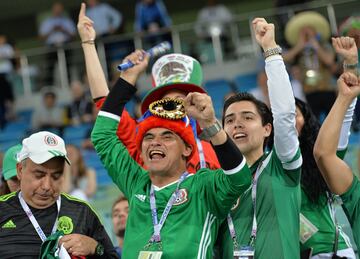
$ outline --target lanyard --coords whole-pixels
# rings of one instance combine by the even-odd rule
[[[227,221],[230,234],[231,238],[232,238],[233,242],[234,251],[237,250],[238,246],[236,232],[233,222],[230,212],[227,216]]]
[[[252,200],[254,211],[253,217],[252,228],[250,237],[250,241],[249,245],[254,247],[255,238],[256,240],[257,227],[256,212],[256,208],[257,182],[260,175],[263,170],[262,166],[264,162],[260,162],[257,168],[253,181],[251,188],[251,192]],[[227,221],[230,234],[231,237],[233,241],[234,246],[234,250],[238,247],[236,232],[230,212],[227,216]]]
[[[257,186],[258,180],[263,170],[264,161],[261,161],[258,166],[253,180],[252,188],[251,192],[253,207],[254,212],[253,215],[253,220],[251,233],[250,240],[250,245],[253,246],[256,239],[257,229],[256,209],[256,204]],[[268,158],[272,155],[270,154],[269,153]]]
[[[45,234],[38,223],[34,216],[29,207],[23,198],[21,191],[20,191],[18,195],[20,203],[24,211],[28,217],[36,231],[43,243],[47,238]],[[57,215],[56,220],[52,229],[51,235],[52,233],[53,235],[56,231],[58,223],[58,217],[60,209],[61,204],[61,200],[60,196],[59,196],[56,202],[57,204]]]
[[[199,155],[200,167],[201,168],[206,168],[206,165],[204,153],[202,144],[200,139],[196,137],[196,141]]]
[[[336,256],[338,248],[339,230],[339,226],[337,222],[336,214],[336,210],[334,204],[334,199],[333,195],[328,192],[326,192],[327,197],[328,201],[328,205],[330,208],[330,213],[335,226],[335,238],[334,242],[333,251]]]
[[[161,242],[161,239],[160,232],[169,213],[178,195],[179,191],[179,187],[180,185],[185,179],[189,174],[188,172],[184,172],[181,176],[178,182],[176,189],[173,193],[168,202],[164,210],[160,219],[160,221],[158,221],[158,216],[157,212],[156,205],[155,193],[153,184],[151,185],[150,192],[150,203],[152,219],[154,230],[154,232],[150,240],[150,243],[157,242]]]

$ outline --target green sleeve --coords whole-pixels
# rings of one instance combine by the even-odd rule
[[[340,196],[343,202],[342,206],[347,217],[351,225],[354,238],[357,247],[360,247],[360,184],[358,178],[354,175],[352,184],[348,191],[341,195]]]
[[[210,171],[202,172],[202,177],[199,177],[205,199],[205,201],[209,208],[210,212],[217,216],[219,218],[225,218],[228,213],[233,205],[241,194],[245,192],[250,187],[251,183],[251,173],[244,159],[242,163],[236,168],[230,171],[224,171],[220,169],[215,171]]]
[[[118,138],[116,132],[118,125],[118,121],[114,119],[99,115],[95,123],[92,133],[91,138],[97,153],[113,181],[119,188],[123,192],[126,197],[131,197],[133,189],[141,179],[147,176],[146,171],[135,162],[130,156],[126,148]]]

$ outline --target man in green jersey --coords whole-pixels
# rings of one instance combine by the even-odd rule
[[[294,259],[299,258],[300,252],[299,246],[300,180],[300,169],[302,162],[297,134],[295,126],[295,102],[290,82],[281,54],[281,50],[275,42],[274,25],[267,23],[263,18],[256,18],[253,22],[253,28],[258,42],[264,50],[270,102],[272,114],[266,105],[249,94],[245,93],[240,93],[227,99],[224,105],[223,118],[224,129],[244,155],[253,174],[253,185],[239,199],[232,209],[227,221],[222,226],[219,237],[219,258],[233,258],[237,254],[243,254],[247,251],[258,259]],[[272,131],[272,115],[274,119],[274,146],[268,153],[264,151],[264,147]],[[244,258],[254,258],[250,256]]]
[[[110,92],[98,115],[92,134],[92,141],[97,152],[114,182],[128,199],[130,204],[122,257],[127,258],[212,258],[213,247],[220,224],[225,218],[236,199],[250,186],[251,176],[243,156],[216,120],[210,96],[199,93],[189,93],[183,102],[175,99],[157,101],[150,105],[149,111],[145,113],[137,127],[136,145],[141,154],[146,170],[139,165],[132,159],[123,143],[117,137],[116,132],[125,103],[124,98],[132,95],[136,90],[134,86],[139,75],[147,66],[149,58],[144,51],[138,50],[126,57],[136,66],[121,73],[120,79]],[[195,174],[187,174],[186,163],[193,156],[196,146],[193,119],[197,120],[204,136],[211,142],[222,167],[218,170],[202,169]]]
[[[347,64],[347,66],[353,66],[356,68],[353,73],[347,72],[341,75],[337,82],[339,91],[337,98],[330,112],[326,118],[321,128],[316,141],[314,149],[314,155],[320,170],[323,175],[328,186],[333,193],[340,195],[343,201],[343,208],[347,216],[352,228],[354,237],[357,247],[360,247],[360,187],[359,180],[353,174],[349,166],[340,158],[336,154],[342,122],[346,114],[347,109],[354,98],[360,94],[360,80],[358,70],[358,64]],[[354,39],[348,38],[349,45]]]

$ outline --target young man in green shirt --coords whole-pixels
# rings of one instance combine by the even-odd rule
[[[352,72],[343,73],[337,81],[339,92],[336,100],[330,112],[326,118],[321,128],[316,141],[314,149],[314,155],[319,168],[330,190],[341,197],[343,202],[343,208],[347,216],[352,228],[354,237],[357,247],[360,247],[360,196],[360,187],[359,180],[353,174],[349,166],[342,159],[337,156],[337,146],[339,139],[342,123],[346,115],[347,109],[352,102],[354,98],[360,94],[360,81],[357,64],[346,64],[353,65],[356,69]],[[354,44],[354,40],[348,37],[347,44]]]
[[[166,101],[156,101],[144,115],[137,129],[136,144],[147,170],[143,169],[129,154],[126,148],[115,134],[126,102],[120,100],[127,100],[137,90],[134,86],[138,76],[147,68],[149,57],[142,51],[138,50],[127,57],[135,66],[122,73],[117,83],[112,89],[100,111],[92,133],[92,141],[97,152],[114,182],[129,200],[130,204],[122,257],[127,258],[209,258],[213,257],[213,246],[220,226],[238,197],[250,186],[251,174],[241,153],[216,120],[210,97],[206,94],[189,93],[183,102],[173,99]],[[196,174],[188,174],[186,164],[194,153],[196,146],[193,129],[194,125],[187,116],[196,120],[213,147],[223,169],[213,171],[206,168],[198,170]]]
[[[234,258],[234,256],[247,254],[244,258],[266,259],[270,258],[283,259],[296,259],[300,256],[299,240],[300,189],[299,185],[302,160],[297,133],[295,126],[295,102],[289,78],[281,55],[281,51],[275,42],[274,25],[267,23],[263,18],[256,18],[253,22],[253,28],[258,42],[264,50],[266,69],[268,80],[269,96],[272,114],[265,104],[259,101],[249,94],[241,93],[227,99],[224,105],[223,118],[224,129],[246,158],[248,164],[253,175],[253,184],[251,188],[241,195],[231,212],[227,222],[221,228],[219,239],[219,258]],[[272,131],[272,115],[274,119],[274,146],[268,153],[263,151]]]

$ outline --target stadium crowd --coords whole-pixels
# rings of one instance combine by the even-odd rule
[[[358,128],[360,113],[357,97],[360,93],[359,55],[360,39],[360,17],[349,17],[340,27],[338,36],[331,37],[329,23],[321,14],[311,11],[297,13],[285,25],[285,37],[289,46],[278,46],[274,25],[263,18],[254,18],[251,24],[254,36],[263,53],[257,92],[233,92],[224,101],[221,118],[217,118],[212,98],[203,87],[203,67],[195,57],[178,53],[167,54],[153,62],[147,52],[141,49],[132,50],[124,57],[123,62],[131,62],[133,66],[119,74],[113,84],[108,82],[101,64],[96,46],[97,41],[119,29],[122,16],[109,5],[93,0],[81,4],[77,26],[85,61],[86,78],[84,82],[74,81],[71,85],[73,99],[63,112],[56,104],[56,93],[47,87],[43,89],[44,106],[33,114],[33,131],[20,142],[7,150],[3,156],[0,195],[0,258],[238,258],[245,259],[348,258],[355,259],[360,242],[360,188],[358,179],[344,160],[351,131]],[[113,229],[118,242],[114,245],[95,209],[88,203],[96,193],[96,171],[85,164],[80,147],[64,141],[62,137],[65,125],[80,125],[86,123],[92,125],[88,134],[90,141],[81,143],[82,148],[94,149],[110,177],[122,194],[110,207]],[[148,40],[151,45],[167,38],[171,24],[163,3],[157,0],[138,1],[136,30],[140,32],[147,30],[154,33]],[[77,30],[68,20],[68,32],[56,25],[52,35],[45,29],[60,19],[61,8],[55,5],[53,11],[55,18],[44,21],[43,36],[51,47],[61,47]],[[151,70],[152,89],[146,93],[139,105],[138,119],[125,107],[136,95],[139,76]],[[351,244],[349,237],[338,223],[336,209],[339,203],[350,224],[356,247]],[[217,7],[230,16],[224,7],[209,0],[208,12]],[[112,16],[106,29],[99,12]],[[62,38],[61,44],[50,41]],[[105,48],[111,52],[113,45]],[[159,30],[166,33],[159,37]]]

